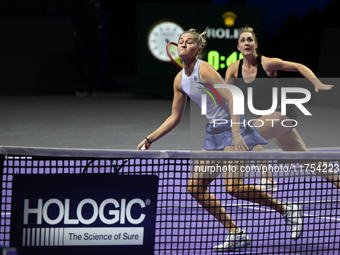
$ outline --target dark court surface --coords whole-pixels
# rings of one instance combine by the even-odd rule
[[[74,148],[99,149],[129,149],[134,150],[140,141],[158,127],[171,113],[172,100],[170,96],[157,99],[147,96],[132,95],[127,93],[119,93],[115,94],[104,94],[98,97],[77,97],[72,95],[58,96],[0,96],[0,145],[7,146]],[[309,148],[314,149],[336,148],[340,147],[339,114],[339,108],[333,107],[325,107],[305,104],[313,116],[305,116],[298,110],[298,124],[297,129]],[[188,150],[192,148],[200,150],[204,139],[205,126],[199,127],[190,126],[190,103],[188,103],[182,121],[173,131],[152,145],[151,150]],[[269,144],[264,147],[267,151],[279,149],[273,141],[269,141]],[[202,134],[199,139],[190,139],[192,133],[198,128]],[[247,120],[252,117],[245,114]]]

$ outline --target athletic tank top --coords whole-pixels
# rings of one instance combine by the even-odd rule
[[[255,78],[251,83],[246,83],[243,78],[242,71],[243,59],[241,59],[239,64],[238,71],[238,75],[236,80],[235,85],[241,88],[247,99],[247,93],[248,87],[252,87],[253,93],[253,105],[255,109],[260,110],[267,110],[271,108],[272,104],[273,91],[272,88],[277,86],[278,90],[278,102],[277,107],[280,107],[281,103],[280,104],[281,99],[280,90],[278,82],[276,77],[269,77],[265,71],[262,65],[262,56],[258,54],[257,59],[257,73]]]
[[[202,61],[203,60],[198,60],[195,65],[192,73],[190,77],[186,76],[184,69],[182,72],[181,83],[181,87],[184,92],[189,96],[191,100],[198,104],[201,109],[202,107],[202,95],[206,93],[206,116],[209,122],[212,123],[214,119],[226,119],[229,115],[229,107],[224,99],[225,98],[220,97],[222,104],[222,106],[216,94],[209,88],[201,83],[199,76],[199,67]]]

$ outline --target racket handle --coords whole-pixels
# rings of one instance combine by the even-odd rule
[[[140,150],[148,150],[148,146],[144,144]]]

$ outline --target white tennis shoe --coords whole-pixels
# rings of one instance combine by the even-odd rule
[[[226,238],[226,241],[222,244],[218,245],[213,248],[215,252],[228,251],[234,250],[238,248],[243,248],[248,246],[251,244],[251,240],[244,230],[241,230],[237,233],[235,233],[229,232]]]
[[[291,234],[291,238],[296,240],[299,239],[303,232],[303,211],[302,207],[303,206],[291,204],[287,200],[286,205],[287,210],[285,215],[283,216],[286,222],[290,228]]]
[[[263,178],[260,180],[255,182],[259,185],[256,186],[260,187],[261,190],[271,194],[277,193],[278,191],[278,185],[276,181],[271,181],[265,178]]]

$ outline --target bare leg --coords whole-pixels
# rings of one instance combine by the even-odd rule
[[[272,177],[272,176],[271,172],[267,171],[268,172],[263,172],[261,173],[262,177],[267,179],[271,181],[272,182],[274,181]],[[260,145],[258,145],[253,148],[253,151],[264,151],[263,147]],[[260,160],[255,163],[257,164],[267,164],[267,161],[265,160]]]
[[[243,179],[245,174],[241,172],[237,178],[226,178],[225,181],[226,189],[229,194],[237,198],[251,202],[254,202],[271,208],[283,215],[285,212],[285,205],[280,201],[275,198],[266,192],[262,191],[258,186],[245,184]],[[231,146],[225,148],[225,151],[233,151],[235,147]],[[238,165],[242,164],[242,162],[235,161],[230,163]]]
[[[236,198],[251,202],[257,203],[271,208],[278,212],[282,215],[284,215],[285,211],[284,205],[283,203],[272,196],[270,194],[263,191],[258,187],[254,185],[249,185],[244,183],[242,179],[226,179],[225,181],[226,189],[228,193]]]
[[[204,174],[208,175],[211,173],[203,173],[192,171],[187,187],[188,191],[198,203],[202,205],[202,207],[215,217],[229,232],[237,232],[241,230],[222,205],[220,201],[209,191],[208,186],[217,176],[213,176],[213,178],[205,178]],[[243,175],[238,178],[225,179],[225,187],[228,193],[233,196],[240,199],[260,204],[271,208],[283,215],[285,214],[285,206],[282,202],[263,191],[260,188],[253,185],[248,185],[243,182]],[[225,147],[225,151],[235,151],[235,146]],[[217,162],[210,161],[212,162],[196,162],[196,164],[212,164]],[[236,164],[239,162],[234,162],[232,163]]]
[[[305,144],[295,128],[287,127],[283,127],[280,122],[289,118],[285,116],[282,116],[280,112],[275,112],[270,115],[261,117],[252,124],[256,126],[261,136],[268,140],[273,139],[276,144],[284,151],[306,151],[308,150]],[[273,182],[272,175],[269,171],[265,173],[262,173],[262,177],[267,179]],[[286,121],[286,125],[290,126],[293,124]],[[274,119],[279,121],[265,121],[267,120]]]
[[[258,130],[261,136],[268,141],[269,140],[274,139],[275,143],[275,138],[284,134],[292,130],[292,128],[282,127],[281,122],[282,120],[289,119],[285,116],[282,116],[280,112],[275,112],[267,116],[262,116],[252,124],[258,129]],[[273,181],[271,172],[265,172],[267,173],[262,173],[262,178],[266,178],[272,182]],[[279,120],[277,121],[266,121],[268,120]],[[279,144],[277,145],[281,148],[282,148]],[[294,149],[289,149],[292,150],[296,150]],[[287,125],[289,125],[288,122]]]
[[[307,147],[296,129],[294,128],[287,132],[273,139],[278,146],[284,151],[308,151]]]
[[[238,232],[239,228],[236,223],[235,223],[222,205],[220,201],[208,190],[208,185],[218,176],[212,176],[208,174],[198,172],[192,171],[192,172],[187,185],[187,190],[198,203],[206,210],[211,214],[230,232]],[[203,165],[210,164],[214,162],[202,162]],[[196,162],[195,161],[196,165],[202,163],[200,162]]]
[[[213,179],[209,180],[205,179],[200,179],[202,178],[196,179],[191,177],[187,186],[188,191],[199,204],[211,214],[230,232],[238,232],[239,228],[236,223],[235,223],[222,205],[220,201],[209,191],[207,187]]]
[[[262,137],[263,137],[267,140],[273,139],[276,144],[284,151],[308,151],[307,147],[303,140],[295,128],[284,127],[281,125],[281,121],[289,118],[280,114],[279,112],[275,112],[272,114],[267,116],[263,116],[253,123],[257,128]],[[338,176],[331,177],[327,176],[326,180],[332,183],[340,189],[340,180]],[[278,119],[279,121],[272,122],[270,121],[265,121],[265,119]],[[263,172],[262,176],[265,178],[272,177]],[[291,123],[286,121],[286,125],[291,126]],[[320,162],[316,163],[314,162],[315,165],[322,165]],[[265,123],[261,127],[262,123]]]
[[[308,150],[301,137],[296,129],[292,129],[292,130],[274,139],[275,143],[281,148],[285,151],[308,151]],[[338,175],[336,174],[330,173],[325,177],[323,176],[325,180],[329,181],[330,182],[334,185],[340,188],[340,180]],[[329,164],[325,162],[305,162],[310,164],[314,164],[315,168],[319,167],[317,166],[321,167]],[[321,175],[322,177],[322,174],[317,174],[320,172],[316,171],[315,172],[316,175]]]
[[[275,112],[271,114],[266,116],[262,116],[252,124],[255,126],[259,132],[262,137],[267,140],[270,140],[279,137],[284,134],[292,130],[292,127],[285,127],[281,125],[282,120],[287,120],[289,118],[286,116],[282,116],[280,112]],[[292,126],[292,122],[286,121],[285,124],[287,126]],[[292,150],[293,148],[289,149]]]

